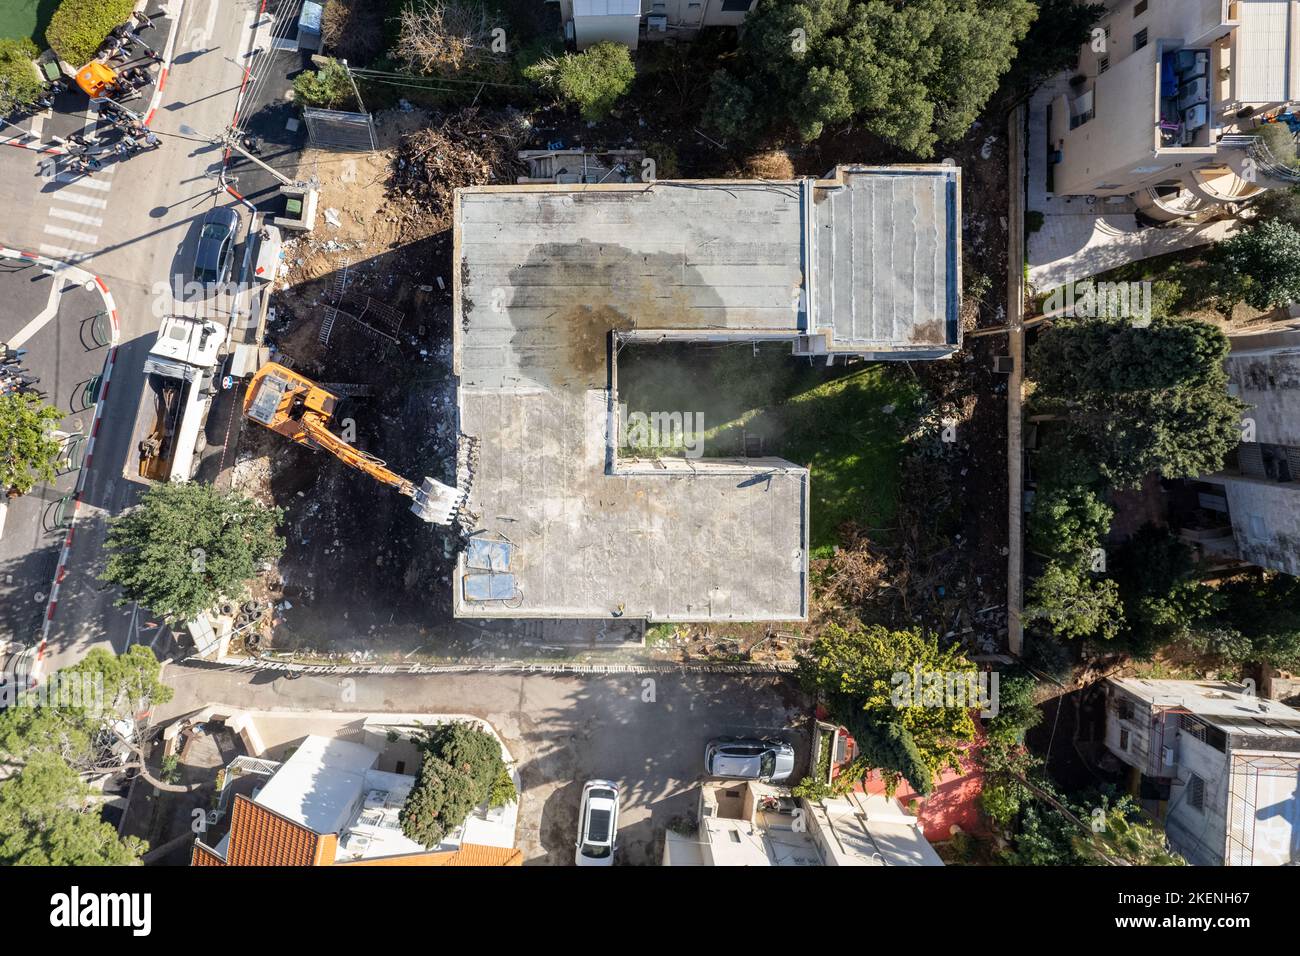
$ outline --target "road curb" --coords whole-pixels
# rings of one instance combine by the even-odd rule
[[[53,577],[39,644],[29,681],[34,687],[41,680],[49,630],[57,608],[59,588],[66,575],[71,546],[74,539],[76,518],[80,506],[86,478],[93,461],[94,446],[101,426],[103,413],[109,392],[120,339],[120,320],[113,296],[101,278],[78,267],[32,253],[0,246],[0,258],[15,258],[53,268],[87,287],[93,282],[103,301],[105,312],[110,316],[111,340],[101,376],[101,384],[86,448],[74,493],[73,511]]]

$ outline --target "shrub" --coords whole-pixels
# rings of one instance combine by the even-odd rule
[[[32,62],[39,52],[31,40],[25,39],[0,39],[0,116],[33,103],[41,93],[42,85],[37,76]]]
[[[577,54],[567,53],[560,57],[549,56],[523,70],[526,78],[553,92],[563,100],[577,106],[583,119],[594,121],[604,118],[612,109],[615,103],[630,89],[635,77],[635,67],[626,46],[602,41]]]
[[[135,5],[134,0],[62,0],[52,17],[45,31],[46,40],[57,55],[72,66],[78,69],[93,58],[113,29],[127,20]]]
[[[305,70],[297,75],[293,82],[295,100],[304,105],[332,109],[354,102],[353,90],[347,69],[335,59],[331,59],[317,71]]]
[[[384,51],[384,10],[380,5],[367,0],[327,0],[323,13],[322,32],[325,45],[332,52],[347,60],[353,65],[367,64]]]

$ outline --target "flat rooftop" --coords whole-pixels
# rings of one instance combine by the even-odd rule
[[[466,488],[475,535],[459,559],[454,608],[461,617],[618,617],[658,620],[799,620],[807,615],[808,471],[780,459],[622,459],[617,455],[617,348],[620,341],[789,340],[794,354],[862,356],[872,360],[945,358],[959,347],[960,234],[959,169],[947,166],[914,167],[839,167],[828,178],[785,181],[661,181],[649,184],[491,186],[458,190],[455,203],[454,342],[462,447],[459,487]]]

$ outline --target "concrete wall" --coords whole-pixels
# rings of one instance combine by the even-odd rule
[[[1172,846],[1191,862],[1200,865],[1222,865],[1227,826],[1229,784],[1228,759],[1226,754],[1190,735],[1179,731],[1177,735],[1177,783],[1172,786],[1166,813],[1165,827]],[[1193,772],[1204,781],[1204,810],[1198,810],[1190,804],[1188,782]]]
[[[1214,479],[1223,483],[1228,501],[1230,517],[1239,554],[1242,559],[1256,565],[1294,575],[1300,575],[1300,482],[1280,483],[1272,480],[1230,476],[1221,476]]]

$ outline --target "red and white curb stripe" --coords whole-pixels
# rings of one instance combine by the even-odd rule
[[[66,276],[86,286],[93,282],[102,299],[111,324],[111,343],[105,361],[90,434],[75,487],[72,520],[68,528],[53,579],[40,641],[30,677],[33,686],[41,680],[49,630],[57,608],[60,586],[67,573],[67,566],[74,537],[76,516],[79,509],[87,475],[92,463],[94,450],[109,392],[120,339],[120,320],[113,296],[101,278],[77,267],[29,252],[0,247],[0,258],[16,258],[53,268],[58,275]]]

